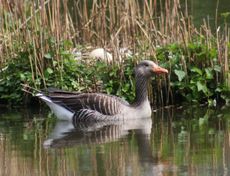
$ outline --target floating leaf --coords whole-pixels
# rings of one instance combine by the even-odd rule
[[[174,70],[175,74],[177,75],[178,79],[180,82],[185,78],[186,74],[183,70]]]

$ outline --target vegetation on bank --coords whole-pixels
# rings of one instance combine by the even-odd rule
[[[190,16],[186,13],[187,9],[181,11],[179,0],[168,0],[164,3],[158,4],[152,0],[141,3],[132,0],[122,1],[94,1],[89,5],[86,0],[76,3],[69,1],[56,0],[33,3],[24,0],[23,3],[3,1],[3,6],[0,7],[1,25],[0,34],[1,38],[0,55],[0,99],[2,103],[13,104],[22,104],[28,97],[21,91],[23,83],[38,89],[54,87],[70,90],[86,92],[98,91],[121,96],[130,101],[134,99],[134,91],[133,68],[137,61],[144,58],[152,59],[170,70],[169,76],[157,77],[152,80],[151,102],[155,105],[179,103],[185,101],[202,103],[206,102],[214,106],[216,101],[222,100],[228,104],[229,82],[229,29],[227,25],[219,27],[213,33],[206,22],[199,29],[194,27]],[[111,65],[101,62],[96,62],[86,59],[76,61],[71,51],[75,47],[84,52],[85,46],[89,44],[95,46],[109,47],[113,53],[114,61]],[[118,61],[119,55],[118,51],[120,47],[130,47],[135,55]],[[224,14],[224,18],[228,18],[228,14]]]

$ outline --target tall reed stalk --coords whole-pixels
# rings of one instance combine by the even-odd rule
[[[113,53],[115,62],[118,62],[119,55],[118,51],[120,47],[129,47],[135,52],[142,56],[151,57],[157,61],[156,51],[158,46],[165,46],[172,43],[181,44],[189,57],[188,44],[196,40],[209,48],[216,47],[218,50],[218,61],[226,74],[229,70],[228,58],[229,54],[228,46],[229,42],[229,29],[226,25],[222,34],[218,29],[216,35],[217,42],[213,42],[213,36],[208,21],[205,20],[203,24],[200,28],[195,28],[192,22],[192,19],[188,12],[188,1],[185,0],[185,8],[183,11],[179,0],[146,0],[142,1],[134,0],[94,0],[90,1],[86,0],[40,0],[32,1],[22,0],[18,1],[14,0],[2,0],[2,6],[0,6],[0,68],[3,68],[10,61],[14,61],[19,53],[27,51],[29,54],[29,59],[32,75],[32,79],[41,78],[45,87],[46,86],[45,71],[48,63],[46,59],[48,53],[53,52],[52,59],[56,61],[59,71],[60,80],[63,80],[63,60],[60,54],[63,41],[71,40],[74,46],[64,46],[67,51],[76,45],[90,45],[100,47],[111,48]],[[181,57],[181,62],[186,70],[186,62]],[[191,57],[188,62],[193,62]]]
[[[156,46],[160,46],[175,42],[182,43],[186,47],[187,43],[192,40],[192,36],[197,33],[204,33],[205,37],[209,35],[209,25],[205,30],[201,32],[192,25],[186,4],[186,9],[182,12],[179,0],[174,0],[158,1],[154,0],[136,1],[130,0],[122,1],[114,0],[90,1],[85,0],[81,1],[63,0],[38,0],[34,2],[23,0],[20,2],[13,0],[2,0],[3,4],[0,9],[1,21],[1,46],[3,54],[1,56],[1,63],[5,63],[7,59],[12,59],[10,54],[15,53],[15,43],[23,43],[22,47],[26,48],[31,44],[35,44],[35,48],[40,50],[35,55],[37,66],[41,72],[44,65],[44,54],[50,49],[47,40],[52,37],[56,40],[55,48],[57,52],[56,60],[60,60],[58,54],[60,42],[70,38],[76,44],[90,44],[95,46],[112,47],[119,47],[126,46],[131,47],[136,50],[140,46],[150,46],[147,52],[145,47],[145,52],[154,55]]]

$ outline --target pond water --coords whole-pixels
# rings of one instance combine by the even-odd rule
[[[225,22],[225,20],[228,25],[230,24],[230,20],[229,15],[226,19],[223,16],[224,13],[226,13],[230,12],[230,5],[229,0],[201,0],[203,1],[197,0],[180,0],[183,9],[187,6],[184,4],[187,4],[188,8],[188,12],[193,18],[194,25],[197,27],[200,27],[200,25],[204,24],[204,18],[207,22],[208,19],[208,22],[214,33],[216,29],[219,26],[223,27]]]
[[[6,110],[2,108],[0,112],[0,175],[20,176],[29,175],[55,175],[84,176],[109,175],[120,176],[176,175],[230,175],[230,112],[229,108],[219,110],[209,109],[202,107],[192,107],[188,109],[179,109],[171,108],[158,110],[154,112],[152,118],[125,122],[118,122],[86,124],[78,124],[74,127],[71,123],[56,121],[51,114],[38,110]]]

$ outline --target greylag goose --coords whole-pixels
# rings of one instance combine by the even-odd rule
[[[151,117],[151,109],[150,104],[148,98],[147,84],[149,79],[154,73],[159,74],[164,73],[168,73],[168,70],[161,67],[149,60],[142,60],[135,68],[136,92],[135,100],[133,104],[130,104],[126,101],[120,98],[115,96],[98,93],[77,93],[62,91],[54,91],[50,90],[46,93],[42,92],[35,95],[46,103],[57,117],[59,119],[72,121],[74,124],[79,121],[97,121],[116,120],[120,120],[142,118]]]

